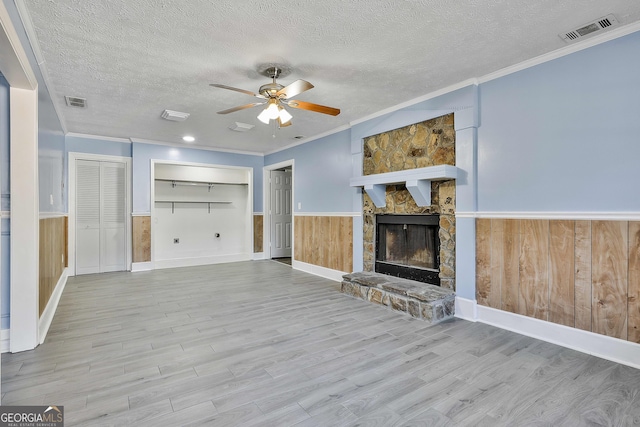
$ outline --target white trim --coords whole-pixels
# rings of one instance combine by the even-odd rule
[[[11,211],[1,211],[0,214],[0,219],[10,219],[11,217]]]
[[[292,259],[292,268],[294,269],[325,278],[338,282],[340,282],[343,280],[342,276],[348,273],[319,266],[299,261]]]
[[[493,218],[516,219],[551,219],[574,220],[622,220],[635,221],[640,220],[640,212],[456,212],[456,218]]]
[[[151,216],[151,212],[135,212],[130,214],[132,215],[130,216],[135,217],[142,217]]]
[[[245,261],[250,261],[253,257],[253,253],[241,253],[237,254],[223,255],[214,256],[191,258],[186,258],[162,260],[158,260],[154,261],[154,268],[159,269],[163,269],[181,267],[186,267],[236,262]]]
[[[132,219],[131,215],[132,211],[132,158],[128,157],[107,155],[93,154],[74,152],[68,152],[68,159],[68,212],[68,276],[76,276],[75,264],[76,246],[75,210],[76,206],[75,194],[76,184],[76,160],[85,160],[115,162],[125,164],[126,183],[126,213],[127,217],[125,234],[126,243],[125,266],[125,270],[131,270],[133,253],[132,246]]]
[[[132,145],[131,139],[127,138],[123,138],[103,136],[98,135],[78,133],[72,132],[67,132],[64,136],[70,137],[74,137],[88,139],[93,139],[105,141],[124,143]]]
[[[60,107],[56,101],[58,97],[55,90],[47,69],[45,60],[40,47],[34,26],[27,8],[25,5],[23,0],[15,0],[17,11],[23,26],[33,53],[35,57],[37,64],[43,79],[44,85],[51,100],[57,117],[62,129],[63,133],[67,133],[67,128],[64,116],[60,111]]]
[[[154,263],[152,262],[133,262],[131,268],[131,272],[150,271],[154,269]]]
[[[4,329],[0,330],[0,353],[8,353],[10,350],[10,329]]]
[[[444,95],[469,86],[478,84],[478,78],[470,78],[458,83],[439,89],[416,98],[412,99],[361,118],[350,122],[351,127],[358,124],[363,123],[400,110],[437,97]],[[452,107],[452,111],[456,111],[467,107],[459,106],[461,107]],[[445,108],[440,108],[439,110],[445,110]]]
[[[67,217],[68,215],[67,213],[55,212],[40,212],[39,217],[41,219],[47,219],[54,218]]]
[[[640,30],[640,22],[636,22],[631,24],[612,29],[602,34],[594,36],[576,43],[530,59],[483,76],[478,79],[479,83],[484,83],[493,80],[536,66],[604,43],[630,34]]]
[[[258,156],[259,157],[264,157],[264,154],[259,152],[228,149],[194,144],[178,143],[150,140],[134,138],[130,138],[131,143],[136,143],[156,145],[168,146],[172,147],[190,149],[221,152],[238,154]]]
[[[456,296],[455,301],[455,317],[474,322],[478,321],[477,320],[477,304],[475,300],[471,300],[463,298]]]
[[[27,90],[37,90],[38,82],[34,72],[30,65],[28,57],[12,22],[9,14],[4,4],[0,4],[0,50],[3,54],[0,63],[3,74],[11,87],[19,88]]]
[[[12,352],[30,350],[38,346],[39,256],[38,144],[38,91],[22,89],[10,86],[10,95],[10,173],[11,217],[10,230],[11,237],[10,248],[10,314],[11,334],[10,343]]]
[[[257,253],[253,253],[253,260],[255,261],[268,259],[265,256],[264,252],[261,252]]]
[[[45,340],[47,334],[52,322],[61,297],[67,282],[68,274],[68,270],[66,267],[62,273],[46,306],[39,320],[39,343],[42,344]]]
[[[363,212],[295,212],[295,216],[309,216],[330,217],[361,217]]]
[[[348,124],[349,125],[343,125],[328,131],[309,137],[304,138],[286,146],[277,148],[277,149],[264,153],[265,156],[289,149],[316,140],[350,129],[352,125]]]
[[[527,336],[575,350],[618,363],[640,369],[640,345],[635,343],[545,321],[479,305],[475,301],[467,300],[456,297],[456,317],[464,318],[473,321],[473,312],[477,312],[476,321],[487,324]],[[458,307],[461,307],[461,314],[457,313]]]

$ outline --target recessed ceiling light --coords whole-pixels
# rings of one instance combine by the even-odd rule
[[[183,141],[188,142],[194,142],[195,140],[196,139],[192,136],[184,136],[183,139]]]

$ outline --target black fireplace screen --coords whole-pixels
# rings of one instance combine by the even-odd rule
[[[439,239],[438,235],[439,225],[439,215],[377,215],[376,220],[377,227],[376,234],[376,259],[375,268],[377,272],[433,284],[440,285],[439,274]]]

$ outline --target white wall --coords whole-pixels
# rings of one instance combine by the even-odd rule
[[[190,175],[184,175],[185,166],[157,164],[154,185],[154,208],[152,222],[155,266],[159,268],[216,263],[252,259],[252,192],[249,184],[228,183],[219,183],[226,176],[232,182],[243,181],[242,174],[246,177],[245,181],[250,182],[249,171],[208,168],[218,182],[209,187],[208,183],[200,181],[202,177],[202,168],[193,168],[199,174],[193,175],[198,185],[193,185],[184,181],[176,181],[176,186],[170,181],[163,181],[159,179],[188,179]],[[179,243],[174,243],[174,239],[179,239]],[[173,174],[171,168],[175,169]]]

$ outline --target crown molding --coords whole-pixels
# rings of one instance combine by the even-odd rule
[[[264,157],[264,154],[259,152],[238,150],[227,149],[193,144],[186,145],[186,144],[175,143],[160,141],[151,140],[135,138],[130,138],[131,143],[138,143],[154,145],[159,145],[172,147],[186,149],[191,149],[200,150],[221,152],[237,154],[257,156]]]
[[[78,133],[72,132],[65,133],[65,137],[72,137],[89,139],[93,139],[107,141],[124,143],[131,144],[131,140],[127,138],[123,138],[103,136],[98,135]]]
[[[64,134],[67,134],[67,126],[64,117],[56,100],[57,98],[51,78],[49,76],[45,61],[37,37],[34,26],[27,8],[24,3],[24,0],[14,0],[19,17],[25,31],[29,43],[35,58],[43,80],[43,83],[50,98]]]
[[[283,147],[265,153],[264,156],[276,153],[282,151],[320,139],[350,129],[352,125],[348,124],[333,129],[329,131],[310,137],[305,138],[293,143]]]

